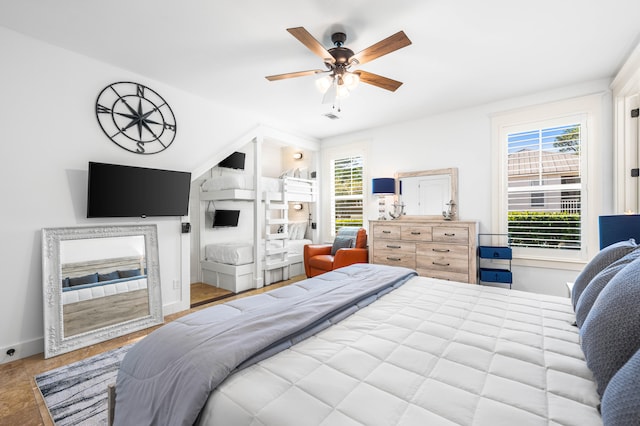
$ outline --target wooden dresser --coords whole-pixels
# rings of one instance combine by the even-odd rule
[[[414,269],[422,276],[477,284],[477,263],[476,256],[477,234],[477,222],[461,221],[411,220],[379,221],[370,221],[370,263],[402,266]]]

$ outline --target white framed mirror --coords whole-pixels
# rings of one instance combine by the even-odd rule
[[[157,229],[155,225],[131,226],[118,226],[46,228],[42,232],[45,359],[51,357],[162,323],[163,319],[158,256]]]
[[[439,169],[396,173],[396,192],[398,199],[404,206],[404,214],[400,219],[444,219],[443,212],[450,212],[449,220],[455,218],[458,205],[458,168]]]

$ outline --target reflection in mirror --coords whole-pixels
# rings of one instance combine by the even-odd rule
[[[163,322],[157,254],[157,230],[153,225],[86,228],[43,229],[44,316],[45,322],[45,357],[56,355],[154,325]]]
[[[396,173],[397,184],[401,189],[399,198],[404,206],[405,218],[409,219],[416,216],[422,218],[443,219],[444,214],[457,206],[457,168],[449,168],[445,169],[428,170],[412,172]],[[449,219],[455,215],[455,210],[453,214],[449,214]]]

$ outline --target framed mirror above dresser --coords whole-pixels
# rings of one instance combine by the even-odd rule
[[[451,211],[448,220],[454,219],[458,204],[458,168],[439,169],[396,173],[396,193],[398,200],[404,207],[403,219],[415,219],[419,220],[430,219],[443,219],[444,212]]]

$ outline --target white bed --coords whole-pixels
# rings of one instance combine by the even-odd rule
[[[587,365],[579,343],[579,330],[572,324],[575,318],[570,300],[565,298],[416,277],[401,287],[335,325],[271,357],[230,376],[211,394],[200,419],[200,425],[371,425],[520,425],[602,425],[597,407],[600,401],[593,376]]]
[[[252,242],[232,243],[234,242],[210,244],[205,246],[205,258],[201,263],[203,282],[212,285],[237,293],[254,288],[254,247]],[[304,274],[303,255],[303,249],[304,245],[313,243],[308,239],[297,239],[295,240],[286,240],[287,248],[286,260],[282,262],[282,266],[273,269],[263,268],[263,278],[265,286],[295,276]],[[282,249],[284,240],[269,240],[267,244],[265,240],[261,240],[263,247],[263,256],[266,248],[275,249]]]
[[[576,279],[569,298],[413,276],[409,269],[369,264],[352,265],[272,291],[222,304],[180,318],[140,341],[124,358],[118,375],[116,417],[139,416],[141,421],[149,417],[168,424],[184,421],[210,426],[259,425],[323,425],[327,426],[452,425],[487,426],[503,425],[628,426],[640,423],[640,249],[632,239],[605,248],[589,262]],[[186,336],[184,330],[199,330]],[[165,346],[158,356],[158,346]]]
[[[253,175],[234,173],[210,177],[201,184],[200,191],[200,198],[202,201],[229,200],[256,200],[256,195],[254,189],[254,179]],[[315,202],[317,198],[316,184],[315,180],[296,178],[288,176],[284,176],[281,178],[261,177],[260,182],[262,194],[269,194],[268,198],[272,200],[277,199],[284,201]],[[257,199],[266,198],[262,196]]]
[[[141,278],[106,284],[98,285],[86,288],[75,289],[71,288],[67,291],[62,291],[63,305],[104,297],[127,292],[145,289],[147,288],[147,277],[145,276]]]

